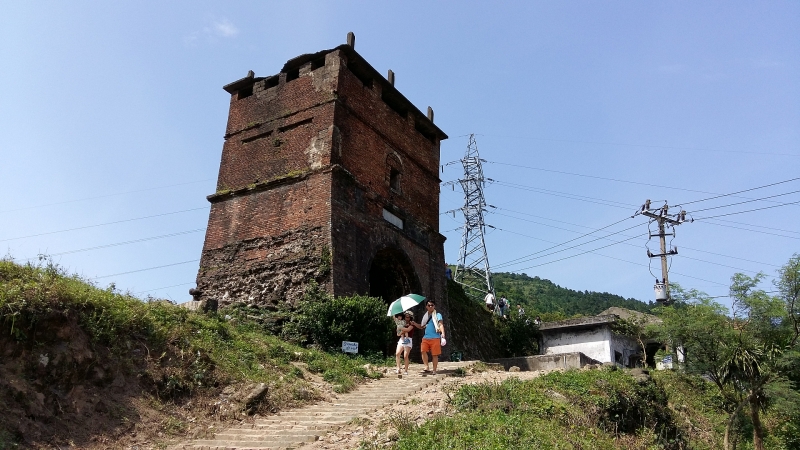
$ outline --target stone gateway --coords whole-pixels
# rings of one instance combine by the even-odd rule
[[[223,305],[239,301],[264,306],[300,300],[307,285],[314,282],[333,295],[369,294],[389,301],[410,292],[442,300],[445,294],[443,237],[439,231],[439,187],[440,141],[448,137],[433,122],[432,108],[424,115],[394,87],[394,73],[385,78],[354,50],[354,36],[350,34],[346,45],[290,59],[276,76],[258,77],[252,72],[223,88],[232,96],[216,191],[207,198],[212,204],[193,298]]]

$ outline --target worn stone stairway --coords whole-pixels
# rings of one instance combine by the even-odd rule
[[[256,420],[252,425],[241,425],[229,428],[216,433],[214,439],[187,441],[171,448],[179,450],[284,450],[296,448],[310,442],[314,442],[330,431],[335,431],[354,418],[378,409],[431,385],[437,383],[455,369],[470,366],[472,362],[441,362],[438,375],[423,375],[419,373],[422,366],[414,365],[408,374],[399,379],[393,371],[382,378],[366,384],[351,392],[339,395],[337,399],[330,402],[321,402],[298,409],[283,411],[277,414]]]

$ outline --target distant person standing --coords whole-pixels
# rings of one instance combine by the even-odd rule
[[[452,270],[445,262],[445,276],[447,280],[452,280]]]
[[[501,296],[498,302],[499,312],[499,313],[503,318],[507,318],[507,312],[509,304],[508,300],[503,296]]]
[[[490,312],[494,312],[495,308],[495,298],[492,292],[488,292],[484,299],[485,303],[485,304],[487,308]]]
[[[522,317],[526,314],[525,313],[524,309],[521,304],[518,303],[517,306],[517,312],[518,316]]]

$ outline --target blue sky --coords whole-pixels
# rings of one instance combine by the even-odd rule
[[[196,274],[208,213],[206,196],[214,191],[230,97],[220,88],[254,70],[257,76],[276,74],[288,58],[342,44],[348,31],[357,33],[356,49],[380,72],[395,71],[397,87],[421,110],[433,106],[437,124],[451,137],[441,145],[443,163],[463,155],[469,133],[475,133],[490,183],[486,190],[487,202],[495,207],[485,220],[496,228],[486,236],[490,262],[501,271],[516,270],[578,290],[606,291],[647,301],[654,297],[645,249],[647,224],[640,215],[605,230],[610,233],[640,224],[629,231],[519,265],[501,265],[629,217],[645,199],[688,202],[795,178],[800,175],[800,4],[793,2],[508,2],[501,4],[470,2],[193,2],[4,2],[0,16],[0,175],[4,192],[0,206],[0,246],[19,262],[46,252],[68,270],[132,292],[185,302]],[[800,203],[680,225],[674,243],[680,250],[672,262],[671,280],[723,296],[734,271],[774,273],[800,246]],[[689,212],[776,195],[782,196],[694,213],[695,218],[800,201],[800,179],[740,194],[692,204]],[[448,262],[457,261],[461,217],[441,216]],[[442,212],[460,206],[461,193],[442,189]],[[459,165],[447,166],[442,181],[457,179]],[[632,236],[630,241],[590,251]]]

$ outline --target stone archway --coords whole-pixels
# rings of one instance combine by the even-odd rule
[[[400,250],[394,247],[387,247],[378,251],[373,259],[369,273],[369,296],[382,298],[387,304],[403,295],[410,293],[420,293],[420,286],[418,278],[408,257]]]

